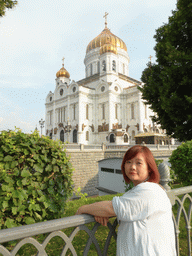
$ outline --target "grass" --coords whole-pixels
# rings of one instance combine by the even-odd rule
[[[81,205],[88,204],[104,200],[111,200],[115,195],[110,195],[106,196],[102,196],[100,197],[88,198],[86,202],[85,199],[81,199],[68,202],[66,210],[64,217],[71,216],[75,214],[77,210]],[[49,242],[46,247],[46,251],[48,256],[60,256],[64,246],[65,242],[59,237],[54,237]],[[180,256],[188,256],[187,239],[187,234],[185,226],[186,226],[184,218],[182,213],[180,221],[180,231],[179,238],[180,242],[179,246],[180,250]],[[76,250],[78,256],[83,255],[83,251],[87,241],[88,237],[87,233],[83,231],[79,231],[73,240],[73,245]],[[95,235],[95,236],[102,250],[104,249],[104,245],[108,234],[109,229],[100,225]],[[37,255],[37,250],[33,245],[27,244],[22,247],[16,255],[17,256],[30,256]],[[116,256],[116,243],[114,238],[112,237],[110,245],[108,251],[108,256]],[[96,251],[95,247],[92,243],[88,256],[94,256],[98,255]],[[34,238],[41,244],[47,235],[39,235]],[[69,228],[64,230],[65,233],[68,237],[75,228]],[[174,204],[173,208],[173,212],[176,218],[178,206]],[[189,200],[185,200],[185,209],[189,209],[190,202]],[[86,225],[89,229],[93,229],[94,223],[91,223]],[[67,256],[71,256],[73,254],[68,250],[66,254]],[[8,245],[9,251],[14,245]],[[115,218],[110,219],[110,223],[114,222]],[[179,187],[179,185],[173,187],[175,188]],[[192,226],[192,219],[191,224]]]

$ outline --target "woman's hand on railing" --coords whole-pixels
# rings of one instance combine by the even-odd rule
[[[96,216],[94,217],[96,221],[97,222],[104,226],[107,226],[107,224],[109,220],[109,218],[107,217],[100,217]]]

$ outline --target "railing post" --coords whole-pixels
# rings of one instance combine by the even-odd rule
[[[167,184],[171,181],[170,176],[170,168],[163,162],[164,163],[160,163],[158,167],[158,168],[160,175],[160,183],[166,190],[167,191],[171,190],[170,186]]]
[[[83,151],[84,149],[84,144],[80,144],[80,150]]]

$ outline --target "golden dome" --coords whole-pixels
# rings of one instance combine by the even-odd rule
[[[115,54],[117,54],[117,49],[114,45],[110,44],[104,44],[104,45],[100,47],[100,55],[101,55],[107,52],[111,52]]]
[[[113,51],[117,50],[117,47],[119,47],[124,50],[127,51],[127,48],[124,42],[119,38],[112,33],[111,32],[106,26],[105,29],[95,38],[89,43],[87,47],[86,52],[87,53],[93,49],[100,47],[102,47],[107,44],[107,45],[111,45],[111,50],[112,48],[113,45],[114,50],[111,51]],[[103,51],[102,49],[101,51]]]
[[[64,77],[69,78],[70,76],[69,72],[64,68],[64,64],[63,62],[62,67],[56,74],[56,77],[59,78],[60,77]],[[64,62],[64,57],[63,60]]]

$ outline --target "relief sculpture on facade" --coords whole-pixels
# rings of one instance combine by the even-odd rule
[[[109,124],[105,124],[107,123],[105,121],[102,125],[98,125],[98,132],[110,131],[109,130]]]
[[[122,124],[121,124],[115,123],[117,124],[113,124],[113,129],[122,129]]]

